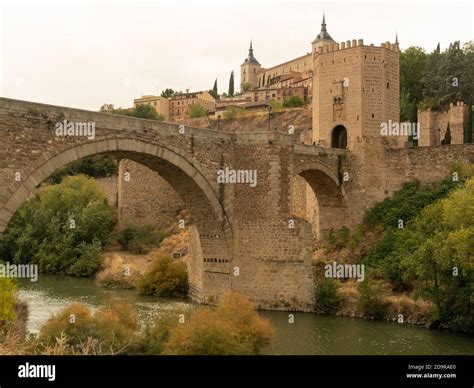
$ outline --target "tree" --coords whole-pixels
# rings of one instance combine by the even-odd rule
[[[82,175],[66,177],[60,184],[48,186],[37,196],[24,203],[12,218],[0,243],[0,249],[3,259],[19,264],[30,263],[38,264],[42,272],[51,273],[63,273],[80,276],[89,276],[96,272],[100,265],[102,247],[107,243],[115,222],[115,212],[108,204],[105,196],[101,191],[95,180]]]
[[[470,95],[468,99],[467,110],[468,108],[468,115],[465,127],[465,132],[464,143],[472,143],[473,141],[473,123],[472,100],[472,96]]]
[[[218,96],[218,90],[217,81],[217,77],[216,79],[213,87],[213,91],[216,96]]]
[[[192,118],[205,117],[207,116],[207,112],[206,109],[200,104],[197,103],[189,105],[188,110],[189,116]]]
[[[283,107],[300,107],[305,105],[304,99],[299,96],[295,95],[293,96],[287,97],[283,102]]]
[[[234,97],[234,73],[232,70],[230,77],[229,84],[228,95],[232,97],[233,95]]]
[[[174,90],[170,88],[166,88],[163,92],[162,90],[161,97],[169,98],[175,95],[176,94]]]
[[[426,64],[427,58],[426,52],[421,47],[409,47],[400,54],[400,90],[401,96],[408,99],[409,106],[413,103],[417,104],[423,97],[423,88],[422,79]],[[402,120],[408,119],[408,116],[404,117],[402,115]]]
[[[449,145],[450,143],[451,145],[451,136],[450,125],[448,121],[446,132],[445,135],[443,142],[443,144]]]
[[[440,53],[438,49],[435,49],[427,58],[426,64],[422,79],[423,89],[423,99],[426,100],[432,99],[434,101],[434,105],[437,106],[442,93],[442,84],[445,80],[442,80],[439,69],[443,60],[445,54]]]
[[[251,90],[251,86],[250,83],[243,83],[241,86],[241,91],[243,92],[247,92]]]
[[[154,107],[148,104],[139,104],[132,108],[114,108],[114,105],[110,104],[105,104],[100,108],[100,112],[105,113],[128,116],[153,120],[160,121],[164,121],[165,118],[162,114],[158,113]]]

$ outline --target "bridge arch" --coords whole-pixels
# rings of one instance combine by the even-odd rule
[[[45,155],[31,164],[28,176],[22,178],[22,183],[14,190],[0,211],[0,235],[6,228],[10,219],[24,201],[28,199],[36,190],[38,186],[56,170],[72,162],[88,156],[99,154],[113,154],[118,157],[133,160],[157,172],[171,185],[188,209],[195,227],[190,229],[190,255],[192,259],[188,262],[190,281],[190,293],[193,298],[203,302],[217,298],[220,294],[230,291],[231,287],[230,267],[232,262],[233,231],[231,222],[223,207],[213,186],[206,178],[196,160],[189,161],[177,152],[163,146],[134,138],[112,138],[95,141],[88,141],[57,152],[53,155]],[[213,263],[219,263],[220,270],[217,275],[212,271],[205,270]]]
[[[343,226],[347,223],[348,219],[346,199],[346,192],[340,183],[336,172],[327,166],[317,161],[313,161],[300,164],[295,167],[293,171],[293,175],[296,179],[294,183],[306,188],[303,207],[304,209],[304,217],[313,225],[313,237],[318,238],[327,231],[332,228],[339,228]]]

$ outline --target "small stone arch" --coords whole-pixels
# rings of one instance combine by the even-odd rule
[[[305,196],[306,200],[305,207],[307,221],[311,223],[313,228],[313,237],[318,238],[328,230],[332,228],[339,228],[345,225],[348,219],[347,215],[346,192],[339,182],[337,174],[330,168],[322,163],[314,162],[309,162],[298,165],[294,168],[293,175],[296,183],[299,181],[300,190],[303,185],[301,183],[302,180],[307,184]]]

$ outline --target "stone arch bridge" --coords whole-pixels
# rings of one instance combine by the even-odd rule
[[[159,173],[175,190],[189,210],[192,220],[189,269],[191,295],[197,300],[206,303],[215,303],[219,295],[232,290],[248,296],[261,308],[306,310],[313,304],[313,284],[311,264],[311,223],[294,215],[294,179],[298,176],[305,180],[316,195],[321,229],[351,225],[358,221],[364,208],[357,200],[349,201],[350,193],[360,192],[360,177],[349,151],[299,144],[294,135],[277,132],[245,133],[236,134],[82,110],[0,98],[0,235],[5,230],[11,217],[24,201],[35,192],[41,182],[57,169],[71,162],[90,155],[109,153],[138,162]],[[94,125],[94,136],[58,136],[58,123],[66,124]],[[245,182],[235,183],[232,179],[232,172],[241,173],[240,178],[256,173],[256,186]],[[348,170],[354,179],[343,187],[342,174]],[[218,182],[218,171],[227,171],[226,182]]]

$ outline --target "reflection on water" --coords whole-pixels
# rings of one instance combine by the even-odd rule
[[[270,320],[277,332],[277,338],[274,344],[265,350],[264,354],[312,354],[329,355],[333,354],[346,355],[407,354],[465,354],[474,355],[474,336],[465,335],[444,331],[429,330],[411,325],[320,315],[304,313],[293,313],[295,317],[294,323],[289,323],[287,312],[269,312],[265,311],[260,314]],[[135,306],[141,319],[145,321],[164,310],[184,311],[195,308],[196,305],[186,301],[138,295],[136,291],[117,289],[107,289],[98,287],[89,279],[43,275],[36,284],[24,279],[21,283],[20,298],[28,303],[30,314],[28,325],[30,331],[37,332],[43,323],[50,317],[74,302],[80,302],[96,308],[107,303],[108,298],[113,297],[128,301]]]

